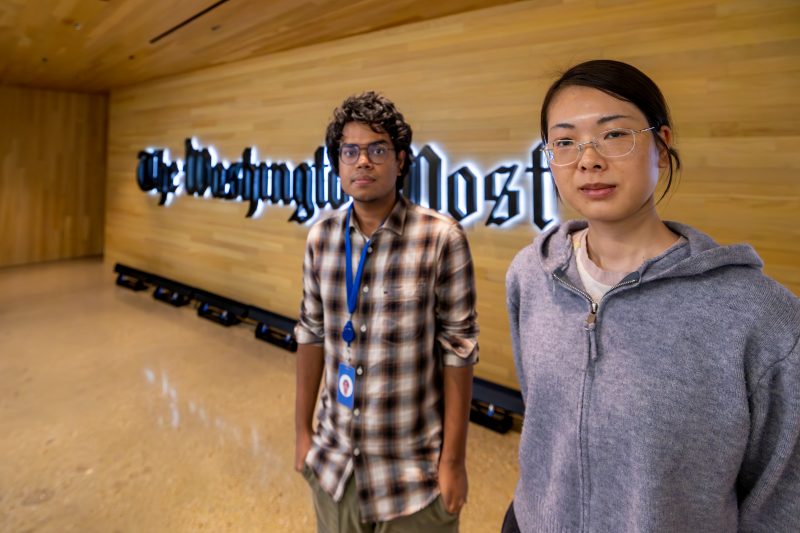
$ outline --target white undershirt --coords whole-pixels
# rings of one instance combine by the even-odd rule
[[[576,256],[576,264],[579,275],[585,290],[591,297],[595,303],[599,303],[605,293],[618,284],[629,272],[620,272],[605,270],[599,267],[589,258],[587,241],[588,227],[584,229],[572,234],[573,249]],[[670,247],[670,249],[680,245],[687,240],[680,235]]]
[[[599,302],[605,293],[607,292],[622,280],[629,272],[617,272],[605,270],[599,267],[589,258],[588,253],[587,239],[588,227],[573,234],[572,237],[573,248],[575,252],[577,269],[585,291],[590,295],[594,302]]]

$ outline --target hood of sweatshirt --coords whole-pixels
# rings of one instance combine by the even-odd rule
[[[753,248],[746,244],[738,244],[722,246],[717,243],[708,235],[681,223],[666,221],[665,224],[674,232],[684,237],[687,241],[680,245],[669,249],[660,255],[644,262],[637,271],[639,278],[643,282],[659,279],[699,275],[720,268],[731,266],[741,266],[762,269],[763,263]],[[536,237],[533,244],[542,267],[549,275],[557,269],[566,269],[570,261],[573,250],[570,234],[587,227],[587,222],[582,220],[572,220],[550,228]]]

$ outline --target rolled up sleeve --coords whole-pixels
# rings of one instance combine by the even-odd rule
[[[443,366],[461,367],[476,364],[479,358],[478,339],[479,328],[477,322],[476,295],[473,264],[470,250],[466,236],[460,226],[454,225],[448,231],[437,261],[437,271],[435,291],[436,297],[435,313],[437,325],[436,342],[441,353]]]
[[[323,307],[320,293],[319,276],[315,268],[315,252],[317,248],[318,232],[313,227],[308,236],[303,265],[303,296],[300,309],[300,318],[294,329],[295,338],[299,344],[311,344],[322,345],[324,338],[324,320]]]

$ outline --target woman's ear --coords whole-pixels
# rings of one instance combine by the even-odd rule
[[[665,168],[669,167],[669,162],[670,156],[668,148],[672,146],[673,140],[673,135],[670,127],[665,125],[660,128],[656,134],[660,137],[664,144],[658,143],[657,146],[659,153],[659,168]]]

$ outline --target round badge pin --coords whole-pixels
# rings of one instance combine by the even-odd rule
[[[353,395],[353,383],[351,377],[346,375],[342,375],[339,379],[339,391],[343,397],[348,398]]]

